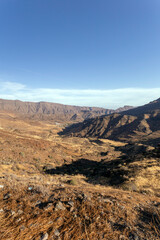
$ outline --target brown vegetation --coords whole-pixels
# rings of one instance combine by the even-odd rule
[[[57,239],[66,240],[73,239],[77,240],[126,239],[160,239],[160,230],[159,226],[160,218],[160,191],[159,187],[160,169],[159,161],[160,153],[159,148],[143,144],[133,143],[131,144],[104,139],[89,138],[61,137],[57,133],[62,130],[63,125],[58,125],[51,121],[39,121],[19,118],[17,115],[3,112],[0,119],[1,123],[0,136],[0,225],[0,239],[5,240],[28,240]]]

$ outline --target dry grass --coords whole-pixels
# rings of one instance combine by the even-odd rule
[[[66,240],[73,239],[77,240],[126,239],[160,239],[159,235],[160,231],[159,227],[160,217],[160,198],[158,197],[159,185],[159,171],[160,171],[158,158],[144,157],[136,153],[138,157],[134,159],[135,151],[131,152],[126,143],[104,140],[73,138],[60,138],[57,133],[62,127],[48,122],[37,122],[33,121],[16,119],[15,121],[16,116],[10,115],[6,118],[6,115],[1,115],[0,144],[0,185],[5,185],[0,190],[0,239],[5,240],[40,240],[42,234],[48,233],[50,239],[62,239]],[[119,189],[120,185],[115,185],[112,187],[108,185],[113,176],[118,179],[117,171],[124,174],[130,173],[125,184],[135,183],[137,187],[137,191],[144,193],[143,194],[132,191],[124,191]],[[89,166],[80,166],[79,170],[74,168],[80,159],[84,159]],[[61,168],[61,173],[51,174],[45,174],[56,167]],[[57,211],[55,210],[56,204],[60,201],[66,209]],[[107,166],[111,173],[111,177],[101,176]],[[97,163],[96,168],[100,168],[100,172],[94,170],[95,161]],[[8,199],[4,199],[7,193],[11,194]],[[72,210],[69,202],[75,203]],[[63,171],[64,166],[68,168],[68,172]],[[122,159],[127,152],[127,158]],[[56,231],[59,236],[54,235]],[[135,149],[139,149],[138,145]]]
[[[70,239],[88,239],[92,240],[103,239],[119,239],[123,235],[126,239],[135,234],[141,238],[139,239],[158,239],[159,233],[159,210],[151,204],[151,198],[147,198],[139,195],[128,194],[122,191],[107,189],[98,189],[88,188],[87,194],[86,191],[76,187],[62,187],[50,188],[47,193],[44,194],[43,189],[34,186],[30,192],[27,188],[21,188],[19,193],[7,188],[3,193],[3,197],[8,191],[11,195],[10,198],[1,202],[0,208],[4,209],[4,211],[1,215],[0,221],[1,227],[0,231],[1,239],[36,239],[36,240],[40,239],[41,233],[48,233],[50,238],[48,239],[56,239],[55,234],[55,230],[59,231],[61,239],[69,240]],[[55,210],[56,204],[60,201],[66,209],[62,210]],[[68,204],[73,202],[73,210],[71,205]]]

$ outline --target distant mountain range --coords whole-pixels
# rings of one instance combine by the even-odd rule
[[[119,112],[123,111],[134,108],[130,106],[125,106],[116,110],[102,108],[94,107],[83,107],[66,105],[54,103],[46,102],[24,102],[17,100],[8,100],[0,99],[0,111],[10,112],[18,114],[21,116],[26,116],[24,117],[31,118],[41,120],[45,120],[68,121],[76,121],[76,122],[95,117],[103,115],[107,115],[115,112]]]
[[[74,124],[66,128],[61,134],[82,137],[106,138],[114,140],[121,140],[142,141],[147,142],[147,141],[159,143],[160,141],[160,98],[143,106],[135,108],[119,113],[113,113],[106,116],[102,116],[86,120],[81,123]]]

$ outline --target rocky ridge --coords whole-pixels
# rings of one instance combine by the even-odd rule
[[[87,137],[106,138],[114,140],[133,140],[137,141],[137,139],[144,141],[149,140],[153,140],[153,142],[156,138],[159,143],[160,133],[160,99],[152,102],[141,107],[136,108],[120,113],[114,113],[107,116],[102,116],[86,120],[81,123],[74,124],[70,126],[63,130],[62,134],[70,136]]]
[[[24,102],[17,100],[6,100],[0,99],[0,111],[10,112],[18,114],[22,116],[24,116],[31,119],[46,120],[69,121],[81,121],[85,119],[92,118],[98,116],[112,114],[110,113],[116,112],[116,110],[102,108],[94,107],[84,107],[65,105],[56,103],[44,102]],[[125,106],[124,108],[118,109],[117,110],[117,112],[132,108],[131,106]]]

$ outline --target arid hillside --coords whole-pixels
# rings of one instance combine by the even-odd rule
[[[93,137],[110,139],[115,140],[119,140],[144,142],[148,142],[154,144],[159,144],[160,134],[160,98],[158,100],[140,107],[120,113],[120,114],[115,113],[107,116],[102,116],[86,120],[84,122],[71,125],[62,131],[62,135],[74,136],[83,137]]]
[[[62,137],[57,134],[62,130],[63,125],[58,125],[51,121],[43,121],[24,119],[15,114],[6,114],[3,112],[0,116],[0,227],[0,239],[5,240],[78,240],[142,240],[155,240],[160,239],[160,230],[159,226],[160,218],[160,190],[159,186],[160,178],[160,148],[151,146],[147,144],[132,143],[93,138]]]
[[[0,111],[3,111],[7,113],[13,113],[18,114],[22,117],[26,117],[30,119],[45,120],[55,120],[63,122],[66,121],[82,121],[82,120],[98,116],[111,114],[112,113],[116,111],[116,110],[100,108],[96,107],[82,107],[66,105],[54,103],[44,102],[24,102],[16,100],[6,100],[0,99]],[[118,112],[133,108],[130,106],[125,106],[117,110],[117,113]]]
[[[153,112],[157,113],[155,112],[160,112],[160,98],[158,99],[153,101],[149,103],[139,107],[125,111],[124,114],[130,115],[137,116],[145,114],[152,114]]]

